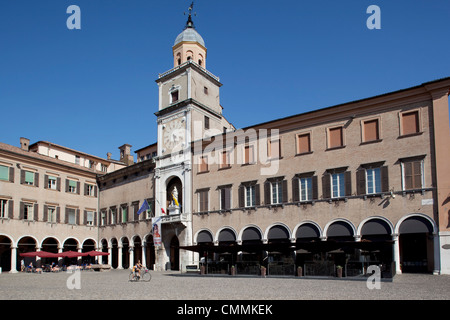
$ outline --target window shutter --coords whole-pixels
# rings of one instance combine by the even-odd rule
[[[23,220],[24,218],[24,203],[22,202],[20,202],[20,206],[19,219]]]
[[[381,191],[384,192],[388,192],[389,190],[389,183],[388,168],[387,166],[383,166],[380,168],[381,178]]]
[[[69,220],[69,210],[66,206],[65,211],[65,223],[68,224]]]
[[[225,191],[225,209],[231,209],[231,190],[233,189],[229,188],[226,188]]]
[[[318,198],[318,178],[317,176],[313,176],[312,179],[312,196],[313,200],[317,200]]]
[[[46,205],[44,205],[43,210],[44,210],[43,213],[43,221],[46,222],[48,221],[48,206]]]
[[[13,219],[14,215],[13,216],[14,208],[14,202],[13,200],[9,200],[8,203],[8,217],[11,219]]]
[[[299,179],[298,177],[294,177],[292,180],[292,186],[293,202],[298,202],[300,200],[299,193]]]
[[[37,187],[39,187],[39,173],[36,172],[35,174],[34,185]]]
[[[94,217],[94,222],[93,220],[94,226],[97,226],[97,212],[95,212],[93,213]]]
[[[38,206],[37,202],[34,206],[33,215],[34,215],[33,219],[34,221],[38,221]]]
[[[283,203],[287,203],[288,201],[288,191],[287,180],[283,180],[282,183],[282,201]]]
[[[9,169],[9,180],[10,182],[14,182],[14,169],[15,168],[11,167]]]
[[[94,186],[94,197],[97,197],[97,186]]]
[[[23,170],[21,170],[20,179],[20,184],[24,184],[25,180],[25,171]]]
[[[80,194],[80,183],[78,180],[77,185],[76,189],[77,188],[77,190],[76,190],[78,195]]]
[[[356,174],[357,182],[357,193],[358,195],[362,195],[366,194],[366,170],[364,169],[359,169],[361,170],[357,170]]]
[[[59,176],[57,179],[57,191],[61,191],[61,179]]]
[[[267,181],[264,184],[264,200],[266,205],[270,205],[271,203],[271,193],[270,191],[271,183]]]
[[[347,196],[351,196],[352,192],[351,177],[351,173],[350,171],[346,171],[345,174],[345,195]]]
[[[69,192],[69,181],[67,178],[65,181],[65,192]]]
[[[239,196],[239,207],[241,208],[245,207],[245,187],[242,185],[240,185],[238,190]]]
[[[60,218],[60,207],[57,207],[56,210],[56,222],[59,223],[60,223],[61,219]]]
[[[225,193],[225,188],[221,188],[220,191],[220,206],[221,210],[227,209],[226,208],[226,201],[225,197],[226,191]]]
[[[84,220],[83,224],[86,225],[87,225],[87,212],[88,211],[84,210],[83,217],[83,222]]]
[[[261,205],[259,204],[261,203],[260,196],[260,186],[261,185],[257,184],[255,186],[255,206]]]
[[[324,199],[328,199],[331,198],[331,192],[330,179],[331,175],[329,173],[325,173],[322,178],[322,187],[323,197]]]
[[[88,186],[85,182],[84,184],[84,194],[85,196],[88,195]]]
[[[76,224],[79,225],[80,225],[80,209],[76,209]]]
[[[48,180],[48,175],[44,175],[44,189],[48,189],[48,182],[49,178]]]

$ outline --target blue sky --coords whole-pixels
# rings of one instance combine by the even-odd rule
[[[437,79],[450,76],[450,1],[446,0],[375,0],[309,1],[287,0],[274,1],[196,0],[194,9],[196,29],[204,39],[208,50],[207,69],[222,79],[221,100],[225,117],[238,128],[406,88]],[[192,1],[188,0],[0,0],[0,141],[19,147],[19,137],[27,137],[33,142],[45,140],[105,158],[108,151],[118,158],[118,147],[125,143],[132,144],[132,152],[156,141],[156,115],[158,101],[157,76],[173,67],[172,46],[177,35],[183,30],[187,17],[183,15]],[[66,27],[67,9],[73,3],[81,8],[81,30],[70,30]],[[368,30],[366,20],[371,16],[365,12],[371,4],[381,8],[381,30]]]

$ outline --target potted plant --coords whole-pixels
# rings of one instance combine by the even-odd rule
[[[343,267],[339,265],[336,268],[336,275],[338,278],[342,278],[343,272]]]

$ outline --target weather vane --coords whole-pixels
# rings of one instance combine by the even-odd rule
[[[192,2],[188,9],[189,11],[189,15],[190,17],[193,10],[194,5],[194,1],[192,1]],[[194,16],[196,16],[196,14],[194,11]],[[184,12],[184,16],[186,13],[187,12]]]

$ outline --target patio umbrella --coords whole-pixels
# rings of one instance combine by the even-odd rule
[[[73,258],[81,256],[87,256],[87,253],[84,253],[72,251],[66,251],[57,254],[57,257],[62,257]]]
[[[84,253],[90,256],[105,256],[110,254],[107,252],[102,252],[93,250],[91,251]]]
[[[48,252],[44,251],[34,251],[36,252],[31,252],[21,253],[20,256],[25,257],[33,257],[50,258],[54,258],[58,257],[58,254]]]

